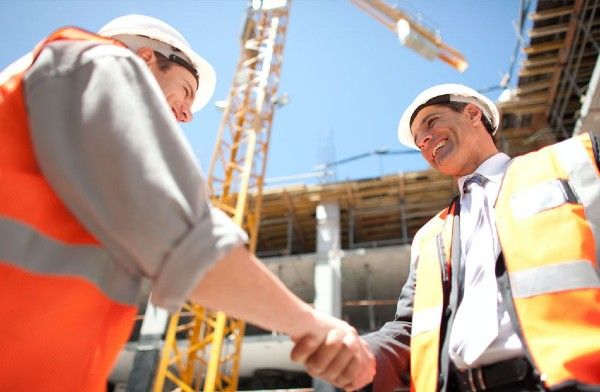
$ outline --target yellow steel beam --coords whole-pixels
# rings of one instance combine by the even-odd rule
[[[227,317],[224,312],[217,312],[216,320],[213,333],[211,349],[210,359],[206,373],[206,379],[204,388],[204,392],[214,392],[218,382],[218,375],[220,367],[220,360],[222,347],[224,338],[225,328]]]
[[[398,21],[405,20],[413,31],[432,46],[436,48],[436,57],[456,69],[462,72],[468,67],[468,63],[462,54],[455,49],[444,43],[439,35],[417,22],[407,13],[381,0],[349,0],[354,4],[393,32],[398,34],[397,27]]]

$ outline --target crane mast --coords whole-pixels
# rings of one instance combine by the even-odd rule
[[[208,187],[212,202],[246,230],[249,236],[249,250],[254,253],[257,241],[265,171],[274,111],[280,100],[277,94],[288,22],[289,0],[251,0],[241,39],[241,53],[225,107],[208,173]],[[171,317],[153,391],[162,391],[167,379],[183,391],[236,391],[238,382],[241,348],[245,325],[243,321],[231,318],[222,312],[216,312],[188,302],[182,310]],[[185,344],[178,344],[177,337],[185,339]]]

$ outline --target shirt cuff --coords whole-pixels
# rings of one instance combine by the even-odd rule
[[[246,242],[248,238],[245,232],[224,213],[216,208],[211,207],[209,219],[201,219],[171,251],[165,260],[162,268],[154,279],[151,300],[154,305],[164,308],[172,312],[178,311],[208,269],[230,251]]]

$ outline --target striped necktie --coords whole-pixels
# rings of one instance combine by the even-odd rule
[[[463,266],[464,273],[463,288],[463,299],[458,309],[452,329],[450,341],[450,352],[464,361],[467,365],[471,365],[477,360],[498,334],[497,295],[497,286],[495,274],[494,245],[494,240],[492,224],[488,212],[488,202],[484,190],[485,184],[489,181],[483,176],[476,173],[464,183],[464,195],[461,204],[461,229],[470,234],[464,245]]]

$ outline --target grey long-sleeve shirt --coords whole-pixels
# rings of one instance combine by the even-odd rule
[[[198,165],[156,81],[146,65],[131,51],[116,46],[74,41],[58,41],[46,47],[24,77],[26,101],[33,145],[41,168],[49,183],[69,209],[102,244],[116,261],[133,276],[149,278],[153,283],[152,299],[155,304],[173,310],[178,309],[207,269],[228,251],[246,240],[246,234],[223,213],[210,205]]]

